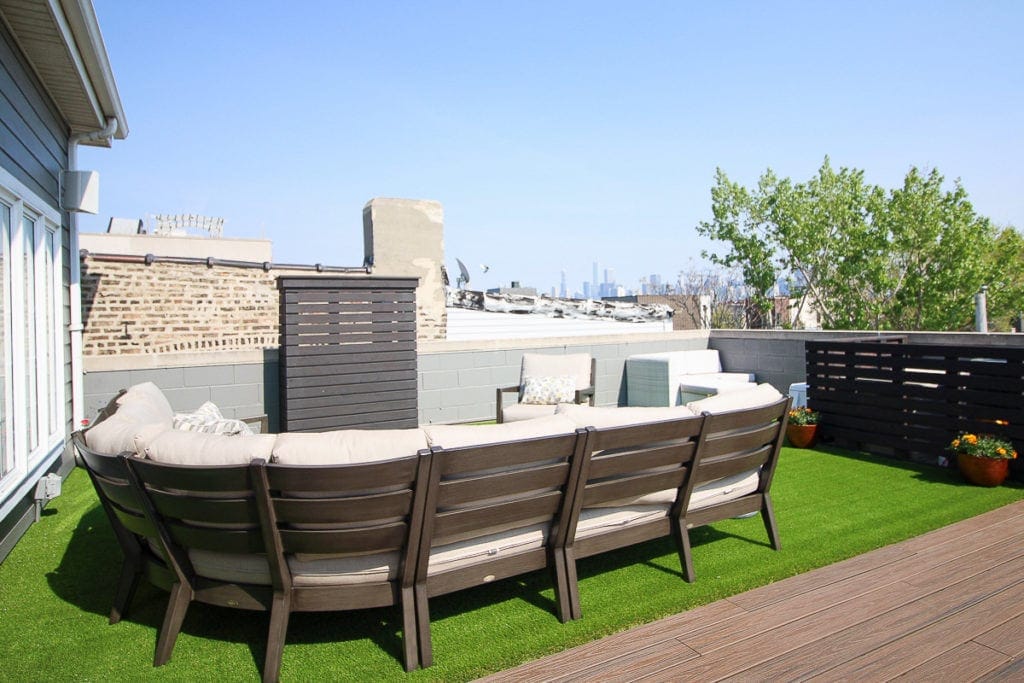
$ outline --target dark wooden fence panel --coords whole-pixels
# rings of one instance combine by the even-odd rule
[[[418,425],[415,278],[336,278],[280,277],[282,340],[280,354],[282,432],[320,431],[348,428],[409,428]]]
[[[824,440],[877,453],[890,454],[936,463],[951,440],[961,431],[995,434],[1011,440],[1018,451],[1024,453],[1024,349],[1007,347],[906,344],[897,339],[882,340],[806,341],[805,346],[809,405],[821,412],[821,435]]]

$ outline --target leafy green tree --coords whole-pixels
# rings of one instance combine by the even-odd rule
[[[935,170],[923,175],[916,167],[909,170],[902,187],[890,191],[865,183],[863,171],[844,168],[834,170],[827,156],[817,174],[804,184],[778,178],[769,168],[752,191],[730,181],[720,168],[712,191],[713,219],[698,225],[698,233],[729,245],[728,251],[703,254],[714,263],[739,267],[766,310],[769,291],[777,280],[790,278],[794,295],[805,294],[827,329],[869,329],[946,330],[969,329],[973,319],[973,294],[999,272],[1005,278],[1024,273],[1024,261],[1001,261],[997,270],[991,262],[997,235],[989,220],[976,214],[958,180],[949,192],[942,189],[944,178]],[[1002,243],[1008,257],[1024,246],[1015,230]]]
[[[1005,227],[1000,230],[992,248],[985,256],[988,286],[988,317],[991,331],[1009,331],[1014,324],[1021,325],[1019,317],[1024,311],[1024,266],[1024,238],[1019,231],[1011,227]]]

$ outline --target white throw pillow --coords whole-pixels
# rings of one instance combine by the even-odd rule
[[[178,413],[174,415],[173,428],[184,431],[230,435],[250,435],[255,434],[250,426],[241,420],[225,418],[217,406],[213,403],[208,401],[203,404],[195,411],[191,413]]]
[[[572,403],[575,398],[575,378],[567,375],[559,376],[529,377],[524,378],[522,399],[521,403],[531,405],[552,405],[560,403]]]

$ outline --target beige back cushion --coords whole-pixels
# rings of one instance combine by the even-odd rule
[[[551,354],[524,353],[522,359],[522,367],[520,381],[521,386],[525,377],[549,377],[565,375],[570,375],[574,377],[577,390],[585,389],[591,386],[591,354],[563,354],[559,355]]]
[[[728,393],[720,394],[686,404],[698,416],[704,412],[714,414],[769,405],[779,400],[783,396],[771,384],[763,383],[742,391],[732,391]]]
[[[116,411],[105,419],[97,423],[85,432],[86,444],[94,451],[105,454],[118,454],[127,452],[142,456],[146,446],[152,438],[172,428],[173,411],[161,391],[151,382],[132,386],[116,400]]]
[[[379,461],[411,456],[428,447],[426,435],[421,428],[396,430],[341,430],[319,433],[287,433],[278,435],[272,451],[276,463],[297,465],[339,465]]]
[[[181,431],[172,429],[155,436],[145,449],[145,456],[154,461],[168,464],[187,465],[221,465],[248,464],[252,459],[261,458],[269,462],[276,437],[268,434],[248,435],[228,435]]]
[[[474,446],[550,436],[572,434],[576,431],[576,424],[565,416],[552,415],[546,417],[507,423],[488,425],[427,425],[423,429],[431,446],[451,449],[468,446]]]
[[[556,410],[556,414],[563,415],[571,420],[579,427],[591,426],[599,429],[633,425],[695,416],[693,412],[687,406],[665,407],[592,407],[584,405],[566,404],[560,404]]]
[[[152,382],[146,382],[131,386],[117,401],[118,405],[122,408],[131,404],[144,404],[153,409],[161,419],[173,419],[174,411],[162,391]]]

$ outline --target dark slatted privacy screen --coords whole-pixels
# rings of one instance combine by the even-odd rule
[[[417,382],[415,278],[319,278],[283,277],[279,280],[282,305],[282,343],[280,352],[282,432],[311,432],[347,428],[408,428],[417,426]]]
[[[1011,440],[1019,452],[1024,448],[1024,349],[988,346],[948,346],[898,343],[898,338],[887,341],[806,341],[805,346],[809,405],[821,412],[821,430],[823,437],[835,439],[836,443],[875,452],[908,456],[934,463],[949,452],[944,449],[960,431],[995,434]]]

